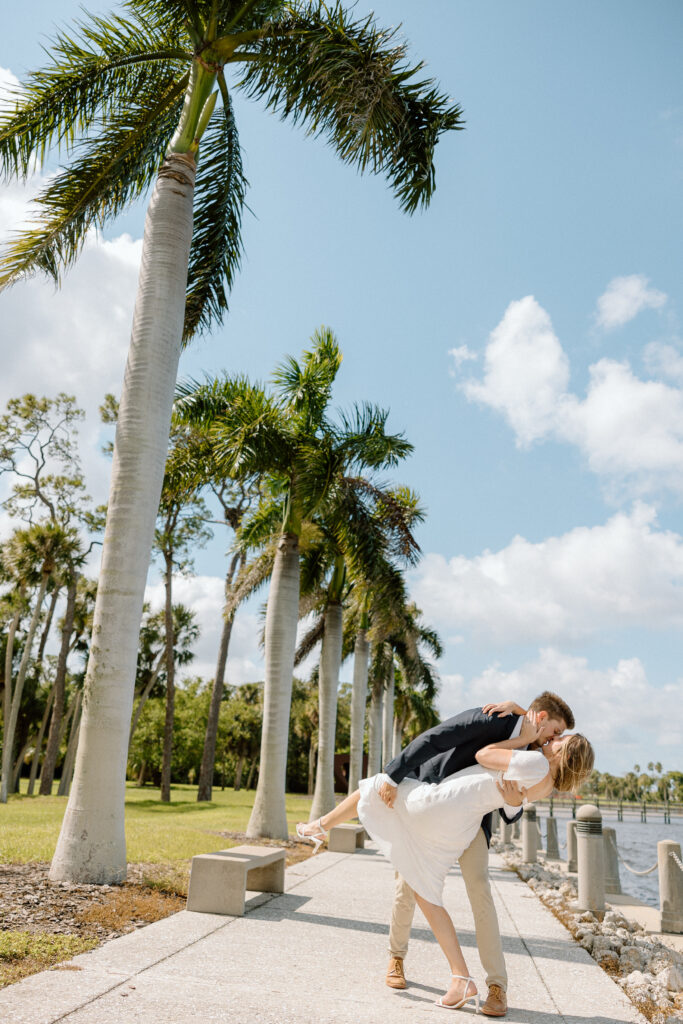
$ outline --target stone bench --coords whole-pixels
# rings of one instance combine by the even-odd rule
[[[359,824],[345,823],[331,828],[329,832],[328,849],[330,852],[353,853],[359,848],[364,848],[366,834],[363,826]]]
[[[187,910],[196,912],[240,916],[244,915],[246,890],[264,892],[284,893],[285,849],[244,845],[208,854],[199,855],[192,858],[187,904]]]

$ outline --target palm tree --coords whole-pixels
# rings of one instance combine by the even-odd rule
[[[107,523],[95,619],[96,636],[87,673],[85,709],[74,786],[51,868],[51,879],[101,883],[123,881],[126,873],[124,824],[126,738],[131,711],[137,640],[155,519],[162,483],[181,341],[223,319],[227,292],[240,262],[240,222],[246,187],[226,68],[236,64],[236,87],[314,133],[327,135],[343,162],[386,175],[402,209],[409,212],[428,204],[435,186],[434,149],[442,132],[463,128],[461,109],[436,90],[433,81],[416,79],[422,65],[408,67],[404,47],[370,18],[356,20],[339,5],[271,0],[127,0],[125,16],[87,16],[74,32],[58,35],[47,67],[29,75],[14,104],[0,119],[0,166],[5,175],[26,178],[54,147],[61,147],[72,162],[51,179],[37,200],[43,223],[14,241],[0,269],[0,288],[37,269],[55,278],[77,258],[90,227],[102,227],[154,185],[146,220],[138,292],[116,436]],[[223,102],[209,125],[216,102],[216,83]],[[203,139],[202,160],[197,174],[196,154]]]
[[[242,544],[257,547],[277,536],[265,622],[265,676],[264,712],[259,781],[247,834],[286,839],[285,787],[288,729],[299,604],[299,559],[301,534],[317,509],[322,507],[343,474],[394,466],[412,448],[401,435],[388,435],[385,429],[387,414],[369,405],[357,407],[334,422],[327,416],[332,387],[341,363],[341,351],[331,331],[323,328],[315,333],[311,350],[304,353],[301,363],[290,357],[274,373],[275,397],[241,379],[223,379],[200,385],[192,383],[180,387],[176,416],[194,425],[210,429],[218,456],[222,455],[228,473],[246,478],[268,478],[271,493],[241,527]],[[235,588],[236,601],[245,595],[247,587]],[[252,570],[254,589],[264,579]]]
[[[6,646],[5,667],[5,688],[3,714],[2,774],[0,784],[0,802],[5,803],[12,786],[12,759],[17,721],[34,639],[39,622],[48,585],[59,561],[68,559],[80,545],[75,532],[49,522],[35,524],[25,529],[17,529],[3,549],[3,566],[14,576],[16,588],[15,611],[10,623]],[[13,679],[14,643],[22,613],[28,610],[27,593],[33,586],[36,594],[23,642],[23,649],[16,675]]]
[[[410,690],[421,689],[427,702],[421,713],[426,727],[432,724],[433,702],[438,682],[430,659],[442,657],[443,649],[437,634],[422,623],[420,610],[411,602],[400,605],[394,603],[385,605],[377,616],[370,634],[373,650],[371,670],[372,686],[369,725],[369,770],[371,774],[381,770],[381,765],[392,758],[396,743],[395,712],[395,686],[397,674],[404,684],[399,689]]]
[[[414,564],[419,550],[411,531],[412,525],[424,517],[414,495],[404,489],[396,491],[380,487],[357,475],[348,477],[345,466],[340,466],[340,475],[314,519],[320,537],[309,547],[302,560],[301,589],[317,595],[317,615],[300,644],[297,653],[297,663],[307,656],[317,643],[321,642],[319,674],[320,727],[319,752],[314,797],[310,813],[313,821],[335,807],[334,782],[334,762],[339,672],[343,657],[343,609],[354,587],[381,589],[393,572],[393,567],[387,563],[387,555],[396,553],[405,563]]]

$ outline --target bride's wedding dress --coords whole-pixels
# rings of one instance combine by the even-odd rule
[[[357,814],[363,826],[382,852],[419,896],[436,905],[443,906],[443,886],[448,871],[476,836],[483,816],[494,809],[502,807],[504,802],[495,782],[502,778],[517,782],[526,789],[540,782],[549,772],[548,760],[541,751],[513,750],[509,768],[504,773],[487,769],[477,765],[466,768],[435,784],[407,778],[399,784],[393,809],[386,806],[379,795],[378,789],[389,776],[380,774],[361,780]]]

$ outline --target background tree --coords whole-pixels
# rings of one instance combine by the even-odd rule
[[[299,362],[290,356],[274,373],[274,396],[268,396],[262,387],[227,378],[200,385],[193,383],[181,386],[176,411],[182,421],[210,431],[218,454],[224,459],[226,471],[247,479],[261,477],[267,496],[242,527],[242,542],[251,547],[268,544],[277,536],[266,614],[264,643],[265,655],[264,727],[262,735],[259,784],[248,828],[248,835],[287,838],[285,791],[288,732],[299,604],[299,560],[301,532],[344,474],[355,474],[367,469],[391,468],[411,447],[402,435],[388,435],[385,429],[387,414],[370,406],[357,407],[333,421],[328,412],[332,389],[342,358],[338,343],[329,328],[315,332],[312,345]]]
[[[155,184],[146,220],[140,278],[113,465],[106,538],[95,619],[98,640],[86,683],[88,693],[74,799],[70,801],[51,870],[53,878],[109,883],[125,877],[124,794],[126,737],[131,709],[137,635],[142,612],[145,578],[161,487],[181,341],[224,317],[228,288],[240,258],[239,226],[245,191],[238,139],[225,67],[242,62],[237,83],[249,96],[327,136],[342,160],[361,169],[385,173],[402,207],[409,212],[428,203],[434,188],[433,151],[441,133],[462,127],[461,111],[405,63],[405,48],[368,18],[356,21],[340,6],[270,0],[127,0],[127,16],[86,16],[77,31],[56,37],[47,67],[29,75],[14,104],[0,119],[0,166],[5,174],[24,178],[59,144],[71,162],[52,179],[38,198],[43,223],[16,241],[5,258],[0,287],[38,268],[55,277],[76,258],[91,227],[104,225]],[[195,154],[206,132],[203,160],[197,177]],[[216,101],[216,82],[223,102],[206,133]]]

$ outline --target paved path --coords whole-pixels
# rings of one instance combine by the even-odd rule
[[[443,1018],[434,1001],[448,983],[448,968],[422,916],[417,912],[407,965],[409,988],[401,993],[385,987],[387,924],[393,889],[393,870],[371,846],[353,855],[323,853],[287,870],[286,894],[253,896],[242,919],[183,912],[111,942],[56,969],[30,977],[0,993],[0,1020],[5,1024],[241,1024],[416,1024]],[[510,979],[508,1021],[520,1024],[645,1024],[631,1003],[518,877],[505,869],[498,855],[491,855],[491,871]],[[447,881],[446,903],[453,914],[473,973],[485,994],[484,978],[476,952],[471,915],[458,871],[453,871]]]

